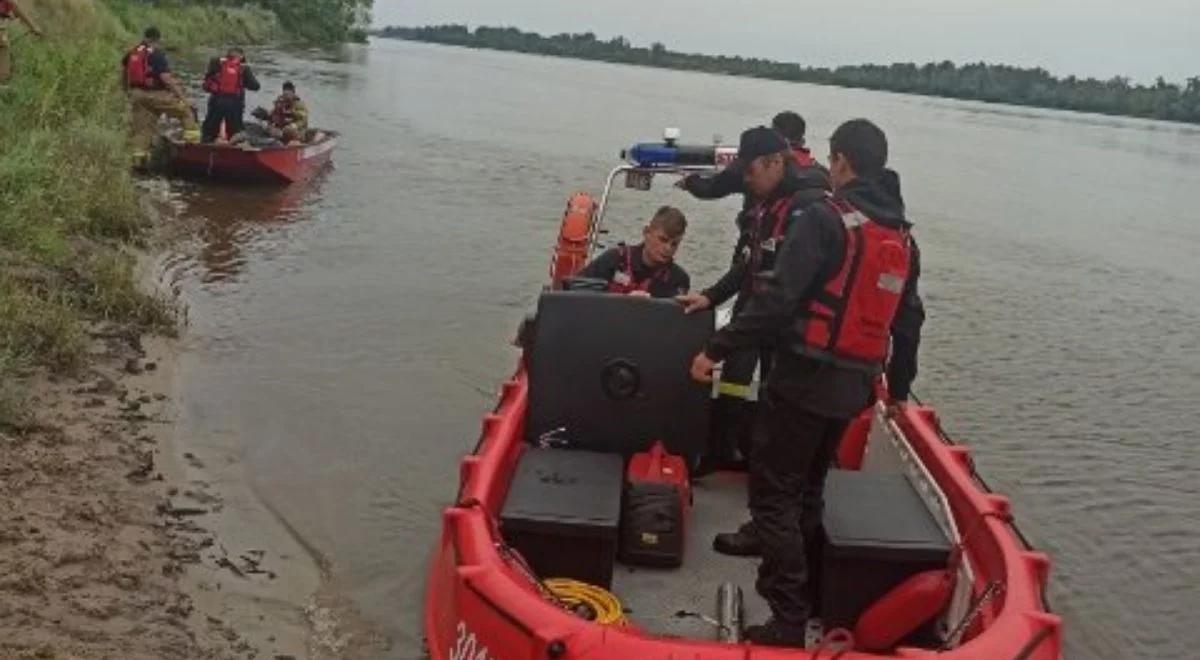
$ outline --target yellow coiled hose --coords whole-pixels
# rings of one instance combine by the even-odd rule
[[[598,624],[622,626],[629,624],[620,601],[610,592],[600,587],[568,578],[551,578],[543,581],[545,587],[561,605],[576,613],[582,612]]]

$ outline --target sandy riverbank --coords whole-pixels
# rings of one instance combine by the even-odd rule
[[[321,618],[315,599],[321,584],[320,563],[235,479],[236,461],[192,453],[175,437],[173,393],[177,344],[161,338],[143,339],[112,325],[91,328],[93,365],[77,378],[34,377],[30,384],[36,421],[27,431],[0,434],[0,658],[284,658],[327,657],[328,642],[312,636],[310,620]]]

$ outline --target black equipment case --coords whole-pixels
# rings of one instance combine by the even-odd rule
[[[623,481],[623,460],[619,455],[576,450],[528,447],[521,457],[501,515],[501,532],[507,543],[521,553],[539,578],[567,577],[606,588],[610,588],[615,560]]]
[[[946,567],[952,545],[914,488],[902,473],[830,470],[825,492],[820,609],[825,628],[842,627],[852,629],[860,615],[879,598],[913,574]],[[932,623],[918,630],[910,639],[910,643],[930,643],[935,632]]]

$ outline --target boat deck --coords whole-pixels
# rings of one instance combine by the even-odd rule
[[[768,606],[754,590],[759,558],[724,556],[712,550],[712,540],[715,534],[734,530],[748,519],[745,474],[720,471],[697,481],[693,484],[694,501],[688,526],[683,566],[676,569],[657,569],[627,566],[619,563],[614,568],[613,591],[628,611],[628,617],[639,627],[654,634],[715,640],[717,631],[713,625],[695,616],[679,616],[681,611],[716,617],[716,593],[723,582],[731,582],[741,587],[744,595],[745,620],[754,623],[765,621],[769,614]]]
[[[715,640],[717,631],[714,625],[696,616],[680,615],[681,611],[715,618],[717,590],[723,582],[731,582],[741,587],[744,599],[744,622],[748,625],[765,622],[770,614],[767,604],[754,589],[759,561],[758,557],[732,557],[719,554],[712,549],[712,540],[717,533],[732,531],[749,519],[745,473],[717,472],[693,483],[694,502],[688,526],[683,565],[676,569],[655,569],[627,566],[618,562],[614,569],[613,591],[628,611],[628,617],[639,627],[654,634]],[[887,431],[877,424],[869,436],[867,452],[862,470],[872,472],[900,472],[904,470],[901,458]]]

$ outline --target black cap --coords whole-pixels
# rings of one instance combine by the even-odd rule
[[[290,80],[284,82],[281,89],[295,91],[295,86]]]
[[[741,135],[735,163],[743,167],[756,158],[768,155],[785,152],[789,150],[788,142],[777,130],[763,126],[757,126],[744,131]]]

